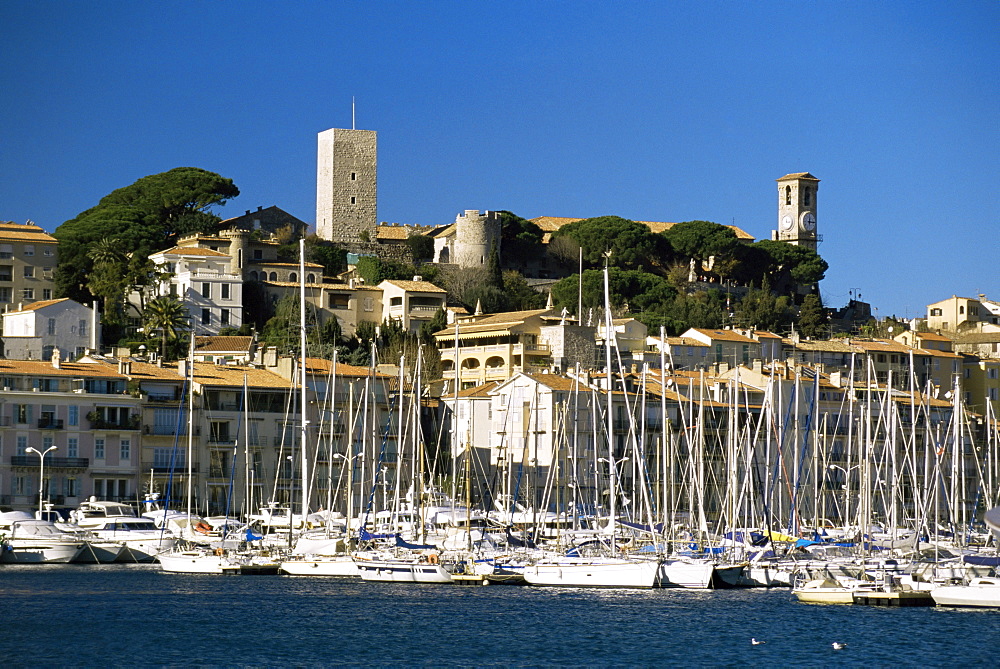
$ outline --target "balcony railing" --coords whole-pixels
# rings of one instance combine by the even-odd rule
[[[51,456],[46,458],[45,463],[47,467],[78,469],[86,469],[89,465],[89,459],[76,457],[55,457]],[[40,457],[33,455],[16,455],[11,457],[11,466],[24,467],[33,467],[38,468],[40,464]]]
[[[139,430],[141,427],[140,415],[134,414],[123,420],[115,421],[110,421],[98,415],[87,414],[92,429],[103,430]]]
[[[146,462],[142,464],[143,471],[147,473],[152,471],[156,474],[167,474],[171,472],[171,466],[168,464]],[[173,470],[174,475],[182,475],[186,473],[188,469],[186,463],[174,463]],[[200,471],[197,463],[193,463],[191,471],[196,474]]]
[[[38,429],[63,429],[64,425],[64,421],[59,419],[43,418],[38,421]]]

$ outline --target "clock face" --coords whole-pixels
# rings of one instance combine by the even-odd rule
[[[816,220],[815,215],[811,213],[806,213],[803,219],[803,225],[806,230],[811,232],[811,231],[815,230],[816,224]]]
[[[782,228],[787,230],[792,227],[792,220],[790,216],[787,215],[782,218],[781,223]]]

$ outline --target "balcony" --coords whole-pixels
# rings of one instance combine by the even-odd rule
[[[105,418],[99,413],[92,412],[87,414],[87,418],[91,425],[91,429],[100,430],[140,430],[141,424],[140,418],[138,414],[134,414],[123,420],[115,421],[110,421]]]
[[[38,422],[38,429],[59,430],[64,428],[64,421],[62,420],[51,418],[41,418]]]
[[[171,474],[171,468],[169,464],[165,465],[147,464],[143,464],[143,471],[147,473],[151,471],[155,474]],[[174,476],[187,474],[188,469],[185,463],[174,464],[173,472]],[[193,464],[191,470],[193,474],[197,474],[199,472],[199,468],[197,464]]]
[[[48,456],[45,461],[46,467],[69,469],[86,469],[89,465],[89,458],[59,457]],[[40,463],[40,458],[36,455],[16,455],[11,457],[11,466],[16,467],[29,467],[38,468]]]

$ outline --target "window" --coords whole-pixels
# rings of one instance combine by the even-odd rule
[[[356,172],[352,172],[351,175],[351,180],[354,181],[357,179],[357,175]]]
[[[311,273],[307,275],[306,280],[307,283],[314,283],[315,281],[315,275]]]
[[[74,458],[78,457],[79,451],[79,437],[67,437],[67,457]]]
[[[785,190],[785,204],[786,206],[790,206],[792,204],[791,199],[791,187],[786,185]]]
[[[34,256],[35,252],[34,245],[24,245],[23,250],[23,256]]]
[[[43,289],[42,292],[42,299],[45,300],[51,300],[52,298],[52,290],[50,289]]]
[[[67,497],[78,497],[80,494],[80,487],[79,480],[74,477],[68,477],[64,479],[64,495]]]
[[[932,308],[930,311],[930,315],[933,316],[941,316],[942,314],[942,309],[938,308]]]
[[[965,313],[965,309],[964,306],[959,306],[958,314],[963,314]]]
[[[126,462],[130,460],[130,439],[121,439],[120,444],[120,461]]]
[[[43,439],[42,448],[43,452],[47,450],[54,445],[54,438],[51,436],[44,436]]]
[[[363,304],[364,311],[369,312],[374,311],[374,305],[373,298],[369,297],[365,297]]]
[[[220,324],[227,327],[230,323],[230,309],[223,308],[220,312]]]
[[[207,299],[211,299],[211,283],[203,282],[201,288],[201,296]]]
[[[263,257],[263,253],[261,249],[255,249],[253,252],[253,256],[254,260],[261,260]]]
[[[0,302],[8,303],[12,301],[11,296],[11,287],[0,287]]]
[[[4,281],[9,282],[13,280],[13,267],[10,265],[0,265],[0,281]]]
[[[332,292],[329,296],[329,308],[331,309],[344,310],[349,308],[349,295],[341,294],[334,294]]]
[[[33,410],[33,405],[19,404],[15,406],[15,422],[19,424],[27,424],[32,422]]]
[[[202,324],[207,325],[211,323],[211,313],[210,309],[204,308],[201,311],[201,320]]]
[[[289,275],[289,281],[291,282],[295,282],[298,280],[297,273],[293,272],[292,271]]]
[[[16,443],[17,455],[22,456],[27,455],[26,450],[28,446],[28,437],[25,435],[18,435],[16,439]]]
[[[79,425],[79,406],[73,405],[68,406],[68,416],[67,421],[68,425],[75,426]]]
[[[23,476],[15,476],[13,479],[12,491],[14,495],[26,495],[29,486],[27,477]]]
[[[224,282],[221,286],[221,299],[226,300],[230,300],[230,284]]]
[[[810,188],[804,186],[803,191],[803,202],[804,206],[811,206],[810,197],[811,195]]]
[[[277,276],[276,272],[271,272],[269,276],[269,280],[271,281],[275,281],[277,280]]]
[[[78,330],[80,337],[84,337],[88,336],[87,320],[81,319],[78,324]]]
[[[172,465],[176,469],[182,469],[185,465],[185,452],[180,449],[175,450],[171,447],[158,447],[154,448],[153,459],[153,467],[157,469],[170,469]]]
[[[27,300],[34,300],[34,289],[30,288],[23,288],[22,291],[22,299]]]
[[[10,244],[0,244],[0,259],[9,259],[13,257],[13,246]]]
[[[45,247],[43,250],[43,256],[50,257],[54,256],[54,252],[53,248],[49,247]]]
[[[48,318],[47,323],[47,335],[56,335],[56,318]]]
[[[24,266],[23,270],[24,278],[34,278],[34,266]]]
[[[351,196],[350,199],[350,204],[352,205],[356,205],[356,200],[357,200],[355,196]]]
[[[390,306],[393,307],[402,306],[403,298],[401,297],[391,297],[390,300]]]
[[[105,438],[95,438],[94,443],[94,458],[96,459],[103,460],[105,457]]]

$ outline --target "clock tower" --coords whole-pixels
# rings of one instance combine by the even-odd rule
[[[772,238],[778,241],[784,241],[791,244],[805,247],[815,251],[820,238],[816,231],[816,205],[819,180],[809,173],[790,173],[778,179],[778,228]]]

